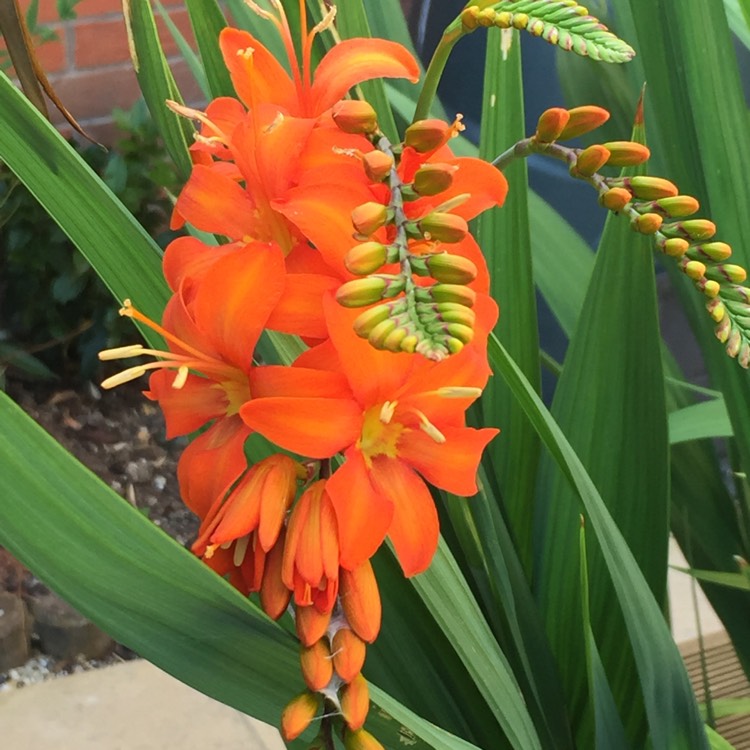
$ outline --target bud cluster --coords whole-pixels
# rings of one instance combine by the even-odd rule
[[[607,111],[597,107],[584,106],[569,110],[553,107],[540,116],[535,134],[521,141],[492,162],[501,169],[513,159],[535,153],[542,153],[567,162],[571,176],[588,181],[598,191],[600,204],[612,212],[626,214],[634,231],[653,237],[657,248],[665,255],[675,259],[680,270],[694,282],[697,289],[709,298],[708,312],[716,323],[716,337],[725,344],[728,355],[736,358],[742,367],[750,368],[750,287],[742,286],[747,278],[747,271],[739,265],[726,263],[732,252],[728,243],[713,241],[717,226],[710,220],[690,217],[699,210],[699,203],[692,195],[680,195],[678,189],[670,180],[645,175],[608,177],[598,173],[605,166],[634,166],[644,163],[650,156],[647,146],[631,141],[617,141],[591,145],[583,149],[563,146],[556,141],[581,135],[596,129],[609,118]]]
[[[370,139],[375,149],[362,157],[365,172],[373,183],[383,182],[388,189],[388,203],[371,201],[357,207],[351,214],[354,236],[358,241],[343,258],[347,270],[358,278],[344,283],[335,295],[341,305],[352,308],[369,307],[355,321],[355,331],[377,348],[397,352],[419,353],[431,359],[439,360],[457,352],[473,339],[475,316],[471,309],[476,296],[469,286],[477,277],[478,269],[471,260],[452,248],[460,245],[469,233],[467,220],[453,211],[470,198],[469,194],[449,195],[458,166],[427,159],[444,146],[463,129],[460,116],[451,124],[435,119],[420,120],[407,127],[402,144],[395,146],[375,127],[362,102],[342,102],[334,112],[334,120],[345,132],[352,132],[361,123],[357,131]],[[409,178],[402,176],[408,170]]]

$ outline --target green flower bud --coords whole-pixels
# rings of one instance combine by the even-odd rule
[[[388,249],[385,245],[372,241],[357,244],[349,250],[344,258],[344,263],[347,269],[352,273],[356,275],[367,275],[375,272],[388,262]]]

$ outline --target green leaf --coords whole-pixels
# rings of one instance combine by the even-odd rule
[[[179,174],[183,182],[189,177],[192,166],[188,148],[192,141],[193,128],[190,122],[167,108],[165,101],[169,99],[182,104],[183,101],[163,53],[150,3],[142,0],[122,0],[132,60],[139,84],[148,108]]]
[[[7,164],[43,206],[95,269],[118,300],[130,297],[143,313],[154,319],[160,318],[169,293],[161,273],[160,249],[119,201],[48,122],[36,111],[4,75],[0,73],[0,111],[3,117],[0,132],[0,159]],[[152,343],[158,344],[159,338],[148,330],[145,334]]]
[[[210,97],[231,96],[236,96],[232,82],[222,56],[218,41],[221,30],[228,25],[223,13],[216,0],[185,0],[195,38],[198,46],[210,93]]]
[[[646,580],[580,459],[533,389],[498,340],[492,335],[489,341],[490,360],[496,374],[502,377],[524,408],[548,450],[568,481],[575,489],[585,511],[589,524],[601,547],[603,563],[610,575],[620,605],[635,658],[646,705],[654,748],[694,750],[707,749],[707,743],[690,682],[680,655],[672,639],[660,608],[650,592]],[[555,613],[555,624],[559,622],[559,613]]]
[[[722,737],[715,730],[708,726],[705,727],[711,750],[735,750],[735,747]]]
[[[745,591],[750,591],[750,578],[746,575],[742,573],[735,573],[705,570],[700,570],[689,568],[685,568],[674,566],[674,569],[688,574],[701,581],[712,583]]]
[[[75,607],[115,637],[174,676],[210,696],[261,720],[277,724],[283,705],[304,687],[299,671],[297,641],[185,549],[181,547],[82,466],[4,395],[0,392],[0,462],[7,469],[0,474],[0,542]],[[474,746],[424,721],[373,686],[373,695],[382,698],[387,714],[376,706],[370,712],[367,727],[389,747],[400,747],[404,741],[415,750],[474,750]]]
[[[669,414],[669,440],[671,444],[695,440],[719,437],[733,437],[733,430],[723,397],[683,407]]]
[[[532,272],[528,198],[528,178],[525,160],[518,160],[506,170],[509,190],[504,206],[485,211],[476,223],[476,238],[486,257],[490,274],[491,296],[501,304],[502,313],[495,332],[533,386],[539,391],[541,380],[535,292]],[[538,438],[521,408],[498,379],[491,379],[484,391],[481,403],[482,425],[502,428],[502,436],[486,453],[488,468],[493,472],[525,569],[531,570],[533,507],[529,500],[533,495],[540,448]],[[484,160],[491,161],[510,144],[525,138],[520,37],[513,33],[510,50],[500,29],[490,29],[488,35],[479,154]]]
[[[750,698],[720,698],[711,700],[711,711],[714,718],[719,719],[730,716],[750,714]],[[705,704],[700,704],[701,713],[705,716],[706,712]]]

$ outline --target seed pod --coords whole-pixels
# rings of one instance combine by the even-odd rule
[[[548,144],[553,142],[558,139],[560,135],[564,130],[570,118],[570,114],[568,110],[561,108],[550,108],[543,112],[538,121],[534,139],[541,144]]]
[[[281,721],[281,733],[286,741],[292,741],[306,730],[320,709],[320,698],[314,694],[306,691],[292,699],[283,710]]]
[[[359,100],[343,100],[334,105],[332,112],[332,117],[337,126],[344,132],[352,134],[360,134],[371,135],[378,131],[377,115],[373,107],[367,102]]]
[[[354,730],[358,730],[364,725],[369,709],[369,689],[365,678],[359,673],[353,680],[342,688],[340,696],[341,711],[344,719],[349,729]]]

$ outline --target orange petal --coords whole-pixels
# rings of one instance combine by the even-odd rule
[[[324,575],[323,563],[321,549],[324,542],[321,526],[321,514],[325,489],[325,481],[320,480],[309,487],[300,499],[299,504],[307,503],[309,507],[303,524],[303,530],[298,539],[295,554],[295,565],[302,578],[312,586],[317,587]]]
[[[419,78],[419,67],[413,56],[401,44],[381,39],[355,38],[339,42],[323,57],[315,72],[311,91],[314,114],[319,115],[345,96],[352,87],[364,81],[376,78],[406,78],[415,84]]]
[[[263,477],[257,464],[249,470],[232,491],[222,509],[222,517],[210,539],[210,543],[219,545],[236,540],[256,529],[260,520],[261,492]]]
[[[178,390],[172,387],[176,372],[157,369],[149,378],[149,391],[144,393],[148,398],[158,401],[165,417],[167,439],[189,434],[203,426],[212,419],[226,415],[228,403],[225,393],[221,388],[217,388],[213,381],[190,374],[182,387]]]
[[[212,167],[199,164],[195,166],[175,205],[175,209],[184,219],[203,231],[225,235],[232,239],[240,239],[255,232],[254,205],[248,193],[233,180]]]
[[[314,369],[341,372],[342,368],[340,360],[331,340],[329,339],[313,347],[302,353],[293,363],[293,367],[309,368]]]
[[[284,454],[275,454],[262,462],[268,467],[261,491],[261,505],[260,520],[258,530],[258,540],[262,548],[266,551],[270,550],[276,543],[283,526],[286,513],[292,502],[296,493],[297,484],[296,477],[297,465],[294,460]]]
[[[252,400],[241,407],[240,414],[247,425],[282,448],[310,458],[328,458],[354,442],[360,433],[362,422],[362,409],[354,400],[343,398],[316,398],[271,397]]]
[[[219,41],[222,53],[236,91],[241,100],[250,108],[261,102],[272,102],[288,110],[295,109],[297,100],[296,89],[290,77],[284,68],[261,42],[247,32],[231,28],[226,28],[220,34]],[[253,50],[248,60],[242,53],[246,50]]]
[[[347,619],[354,632],[364,641],[371,643],[375,640],[380,630],[382,614],[382,606],[376,579],[373,570],[371,562],[367,559],[363,564],[351,570],[342,568],[340,572],[340,582],[341,604]]]
[[[233,243],[219,246],[209,246],[193,236],[184,236],[173,240],[165,250],[162,265],[165,278],[173,292],[177,292],[184,280],[191,279],[200,279],[216,261],[225,255],[237,251],[238,245]]]
[[[389,499],[373,487],[361,453],[355,449],[351,449],[346,452],[346,462],[337,469],[327,483],[327,490],[332,500],[338,524],[339,534],[339,550],[341,566],[351,570],[361,565],[373,555],[384,539],[390,526],[394,511],[393,506]]]
[[[477,492],[476,477],[478,465],[485,447],[500,431],[494,428],[475,429],[462,427],[442,427],[441,431],[447,442],[438,444],[422,431],[413,431],[402,435],[398,449],[400,458],[419,471],[426,480],[438,487],[460,496],[471,496]]]
[[[283,294],[267,321],[268,328],[290,334],[318,338],[327,338],[328,334],[322,304],[323,295],[328,291],[334,291],[340,285],[340,281],[334,277],[300,273],[294,274],[289,273],[286,277],[286,282]]]
[[[228,255],[215,263],[205,275],[198,287],[193,305],[195,322],[227,360],[246,371],[250,368],[254,348],[270,313],[282,295],[284,287],[284,272],[283,255],[278,247],[255,244],[246,247],[243,251]]]
[[[268,616],[275,620],[279,619],[287,609],[291,596],[291,592],[284,584],[281,578],[281,568],[283,553],[285,531],[282,527],[278,541],[268,553],[266,559],[260,593],[261,606]]]
[[[439,533],[439,522],[433,499],[423,480],[401,460],[378,457],[373,460],[371,472],[372,482],[378,492],[391,500],[394,506],[394,514],[388,532],[405,576],[409,577],[425,570],[429,565],[437,548]],[[446,453],[442,458],[446,462]]]
[[[181,495],[188,508],[201,518],[205,517],[215,500],[223,495],[246,468],[247,462],[244,451],[244,443],[250,432],[237,416],[220,419],[209,429],[196,438],[185,450],[179,460],[177,472]]]
[[[303,394],[307,397],[334,398],[348,395],[348,388],[345,378],[340,373],[299,367],[290,367],[275,365],[254,366],[250,374],[250,386],[253,399],[288,396],[295,397]]]

